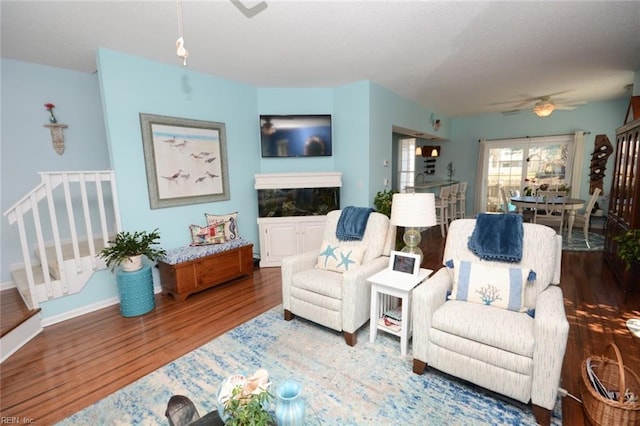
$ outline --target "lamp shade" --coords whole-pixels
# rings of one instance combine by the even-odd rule
[[[390,221],[392,225],[406,227],[428,227],[437,225],[435,206],[435,195],[432,193],[397,193],[393,195]]]

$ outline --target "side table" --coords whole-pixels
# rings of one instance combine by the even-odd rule
[[[143,267],[136,271],[124,271],[120,266],[116,270],[116,276],[117,284],[120,300],[120,311],[122,316],[127,317],[139,316],[149,312],[155,308],[155,300],[151,264],[147,262],[143,262]]]
[[[400,337],[401,355],[406,357],[408,350],[408,340],[412,335],[411,312],[411,298],[412,290],[429,276],[434,271],[421,268],[417,277],[413,275],[387,269],[381,271],[367,279],[371,284],[370,343],[374,343],[378,329]],[[400,318],[396,318],[397,323],[385,325],[384,314],[396,309],[401,305]]]

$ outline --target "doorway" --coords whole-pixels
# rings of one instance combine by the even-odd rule
[[[567,135],[546,137],[491,140],[484,141],[481,148],[480,157],[482,164],[482,175],[478,183],[481,187],[481,195],[479,207],[480,211],[492,212],[509,211],[515,210],[513,206],[505,206],[499,189],[504,188],[507,197],[515,195],[534,195],[538,188],[555,188],[568,185],[571,180],[571,162],[573,146],[573,136]]]

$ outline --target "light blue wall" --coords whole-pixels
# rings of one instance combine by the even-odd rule
[[[117,178],[123,230],[146,230],[161,229],[161,241],[163,248],[170,249],[186,245],[190,242],[189,224],[206,224],[204,213],[221,214],[238,211],[239,233],[248,240],[257,242],[257,200],[252,177],[260,169],[260,152],[258,143],[257,92],[253,87],[195,72],[187,68],[166,65],[101,48],[98,52],[98,67],[105,117],[113,167]],[[225,124],[230,200],[157,209],[150,209],[139,113],[219,122]]]
[[[11,60],[1,59],[1,107],[0,172],[1,208],[3,213],[36,186],[40,181],[39,171],[99,170],[110,169],[100,97],[98,78],[94,75]],[[19,245],[17,226],[10,226],[6,218],[1,217],[1,266],[0,282],[10,281],[10,265],[23,263]],[[65,149],[63,155],[58,155],[53,148],[49,129],[42,126],[49,123],[49,115],[44,106],[45,102],[55,104],[54,113],[59,123],[69,125],[64,131]]]
[[[613,101],[601,102],[584,105],[573,111],[554,111],[550,117],[540,118],[531,113],[522,113],[515,115],[507,115],[495,114],[453,119],[452,126],[451,142],[443,144],[441,154],[437,161],[436,174],[446,178],[446,164],[452,160],[455,171],[454,179],[468,182],[467,197],[467,213],[471,213],[473,207],[479,145],[479,138],[492,139],[531,136],[538,136],[573,133],[580,130],[592,132],[584,138],[585,146],[583,164],[584,179],[582,183],[579,198],[588,199],[588,177],[591,155],[593,151],[595,136],[599,134],[606,134],[614,148],[616,143],[615,130],[622,125],[629,100],[628,98]],[[607,164],[606,174],[603,184],[603,193],[609,195],[614,156],[611,155]]]
[[[392,133],[393,126],[397,126],[412,130],[418,133],[430,134],[446,140],[450,137],[451,125],[449,118],[440,115],[434,111],[401,97],[385,88],[375,84],[371,84],[370,117],[371,147],[371,156],[368,163],[369,169],[369,181],[371,185],[369,189],[369,198],[372,202],[377,192],[384,189],[384,180],[388,179],[389,185],[386,189],[391,189],[392,171],[396,169],[392,163],[396,157],[393,152],[396,148],[396,143],[391,143],[395,139]],[[431,123],[432,114],[441,120],[441,127],[436,132]],[[421,159],[417,158],[417,170],[421,171],[423,167]],[[388,167],[383,164],[386,159],[391,163]],[[441,145],[449,142],[442,142]]]
[[[336,144],[336,168],[343,173],[343,184],[341,192],[341,206],[345,207],[350,205],[362,207],[373,206],[368,196],[370,186],[368,168],[371,148],[370,143],[370,117],[369,113],[370,97],[370,82],[363,81],[356,83],[335,88],[335,119],[334,130],[341,138]]]

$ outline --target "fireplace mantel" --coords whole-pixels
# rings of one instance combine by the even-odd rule
[[[255,174],[255,189],[280,189],[303,188],[321,188],[326,187],[328,188],[341,187],[341,172],[306,172],[302,173],[285,173]]]

